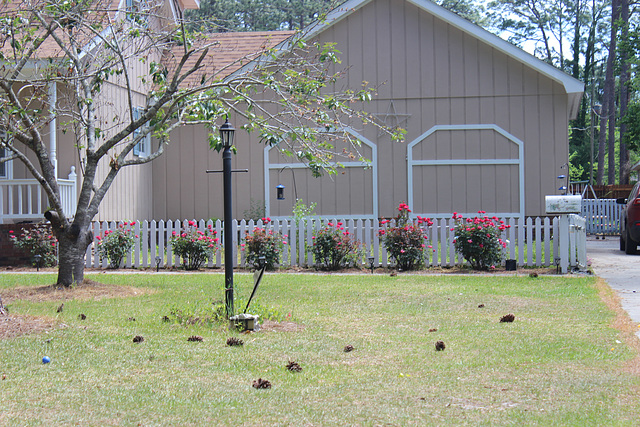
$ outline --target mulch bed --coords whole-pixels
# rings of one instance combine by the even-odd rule
[[[144,289],[115,285],[104,284],[86,279],[83,283],[68,288],[55,285],[51,285],[36,287],[25,287],[3,290],[0,295],[5,306],[16,300],[25,300],[35,302],[57,302],[73,300],[100,300],[106,298],[128,297],[146,294],[154,291],[148,289]],[[54,329],[60,325],[56,319],[15,314],[10,311],[8,315],[0,315],[0,339],[8,339],[31,333],[39,333]]]

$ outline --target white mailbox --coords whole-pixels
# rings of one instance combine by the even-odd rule
[[[546,214],[560,214],[581,213],[581,207],[582,197],[579,195],[546,195],[545,200]]]

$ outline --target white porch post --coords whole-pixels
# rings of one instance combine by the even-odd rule
[[[50,117],[49,130],[50,134],[49,138],[50,146],[50,156],[51,162],[53,166],[56,179],[58,178],[57,150],[56,127],[56,115],[57,93],[57,86],[56,82],[50,82],[48,90],[49,111]]]

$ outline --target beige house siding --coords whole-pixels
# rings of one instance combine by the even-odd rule
[[[524,215],[544,215],[544,195],[558,193],[556,176],[561,173],[560,166],[568,161],[568,137],[569,99],[564,86],[534,68],[414,5],[402,0],[374,0],[324,30],[316,38],[322,42],[336,42],[342,58],[341,68],[349,68],[348,87],[359,88],[363,80],[379,88],[373,102],[362,106],[388,125],[399,125],[407,130],[405,142],[395,143],[374,128],[361,129],[354,124],[355,131],[377,145],[377,184],[378,216],[386,217],[396,216],[398,203],[408,201],[411,186],[415,204],[414,213],[429,216],[447,216],[453,212],[472,213],[478,211],[519,213],[521,200],[520,189],[524,190]],[[205,132],[200,128],[181,128],[172,135],[172,145],[164,158],[154,164],[154,215],[155,219],[222,217],[221,175],[204,176],[202,169],[221,169],[221,154],[208,151]],[[443,125],[493,125],[523,143],[523,165],[416,166],[412,184],[408,183],[407,146],[433,127]],[[338,176],[315,179],[305,170],[295,169],[297,195],[307,203],[318,202],[317,212],[324,215],[371,215],[373,199],[372,169],[348,168],[338,171]],[[416,158],[436,160],[453,159],[519,159],[517,147],[495,131],[468,130],[464,132],[437,132],[414,147]],[[238,130],[236,138],[238,154],[234,160],[234,168],[248,168],[250,172],[234,174],[234,214],[240,218],[252,200],[264,200],[264,148],[254,136]],[[291,169],[269,170],[269,216],[290,216],[294,198],[294,188]],[[286,201],[275,201],[275,187],[279,182],[286,186]],[[237,130],[244,124],[239,118],[230,117]],[[270,162],[282,162],[271,153]],[[520,180],[520,167],[525,176]]]

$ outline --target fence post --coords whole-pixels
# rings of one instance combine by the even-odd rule
[[[568,272],[569,260],[569,219],[568,215],[564,214],[559,216],[559,247],[560,267],[563,274]]]

